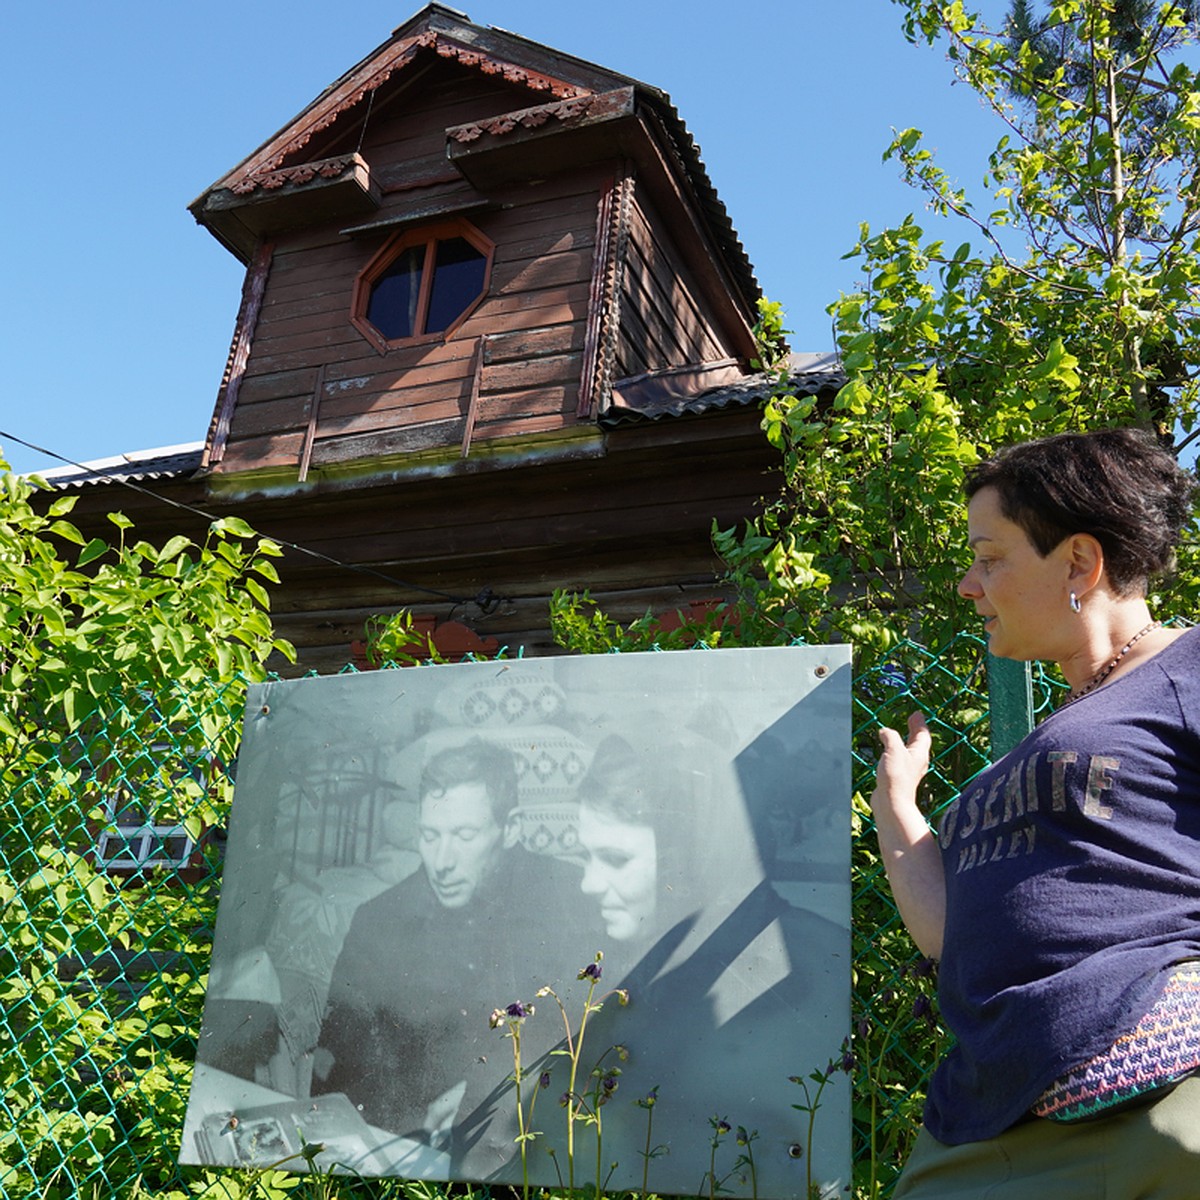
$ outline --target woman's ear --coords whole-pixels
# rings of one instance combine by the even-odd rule
[[[1073,591],[1080,596],[1095,588],[1104,576],[1105,565],[1103,547],[1093,535],[1085,533],[1077,533],[1067,539],[1069,581]]]

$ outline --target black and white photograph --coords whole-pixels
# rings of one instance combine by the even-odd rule
[[[305,1169],[304,1150],[318,1169],[440,1180],[641,1188],[663,1194],[801,1195],[810,1176],[831,1197],[849,1183],[849,1081],[841,1070],[829,1074],[811,1130],[804,1105],[831,1063],[841,1063],[850,1024],[850,649],[821,646],[492,661],[272,682],[250,688],[204,1017],[181,1154],[184,1163]]]

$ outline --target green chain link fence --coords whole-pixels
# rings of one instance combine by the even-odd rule
[[[176,1166],[202,1007],[222,861],[221,830],[232,791],[232,764],[220,760],[218,731],[240,724],[245,688],[233,685],[207,694],[197,709],[193,695],[130,696],[110,706],[103,725],[64,738],[47,729],[44,744],[26,748],[20,761],[0,762],[7,788],[7,814],[0,835],[0,1075],[0,1196],[52,1199],[150,1196],[237,1198],[286,1195],[291,1179]],[[934,653],[908,641],[856,676],[854,688],[854,1146],[856,1191],[885,1194],[914,1135],[925,1074],[945,1044],[932,1003],[933,965],[916,957],[890,898],[866,807],[881,724],[902,728],[909,711],[918,705],[928,714],[937,752],[926,792],[934,813],[991,757],[986,650],[980,638],[963,634]],[[338,1183],[339,1196],[432,1198],[435,1192],[399,1180]],[[1048,704],[1051,684],[1037,678],[1037,707]],[[802,1074],[824,1064],[796,1064]]]

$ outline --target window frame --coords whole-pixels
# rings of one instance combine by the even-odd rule
[[[388,240],[356,276],[351,301],[351,322],[361,335],[382,354],[399,347],[449,340],[489,293],[495,244],[470,223],[462,219],[452,219],[432,224],[424,224],[399,231]],[[483,279],[479,292],[444,330],[418,333],[402,338],[388,339],[367,317],[373,288],[405,250],[423,245],[424,249],[414,327],[422,330],[428,315],[438,243],[461,237],[484,257]]]
[[[120,877],[136,876],[150,869],[171,870],[185,879],[197,866],[206,831],[187,827],[190,823],[182,818],[162,820],[156,803],[148,802],[143,795],[177,788],[187,778],[206,794],[210,792],[209,779],[213,764],[202,756],[193,756],[184,742],[169,736],[144,744],[145,765],[151,769],[145,779],[141,769],[132,776],[111,762],[102,763],[93,776],[99,794],[87,825],[90,841],[88,850],[96,870]],[[183,761],[163,775],[161,763],[182,756]]]
[[[123,789],[104,797],[105,820],[95,835],[94,856],[97,869],[117,873],[137,872],[151,868],[168,868],[180,870],[188,867],[197,848],[194,838],[183,824],[158,824],[146,813],[141,821],[121,818],[137,806]],[[184,848],[175,856],[162,853],[168,840],[181,840]]]

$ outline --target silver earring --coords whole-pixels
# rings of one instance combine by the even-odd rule
[[[1078,614],[1081,612],[1081,603],[1076,593],[1072,591],[1069,595],[1069,604],[1072,612]]]

